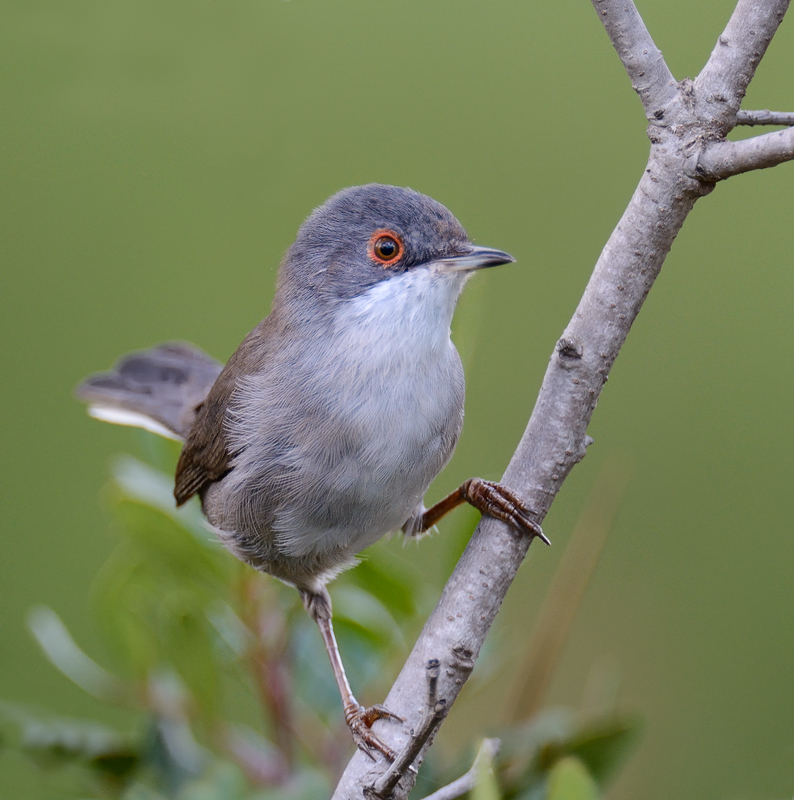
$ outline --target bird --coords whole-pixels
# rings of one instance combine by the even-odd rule
[[[393,530],[415,538],[432,528],[446,513],[464,502],[530,536],[547,541],[532,512],[515,493],[500,484],[473,477],[428,510],[422,502],[431,482],[451,458],[463,426],[464,372],[449,331],[458,296],[474,271],[516,261],[506,252],[474,244],[453,214],[441,203],[409,188],[372,184],[340,190],[309,215],[281,262],[270,314],[247,336],[224,366],[191,344],[173,341],[125,356],[109,371],[88,376],[75,391],[94,417],[113,423],[139,426],[184,442],[176,469],[174,497],[179,506],[197,494],[210,527],[226,548],[248,565],[298,589],[306,610],[319,627],[341,695],[345,720],[357,745],[374,759],[376,751],[393,760],[395,752],[371,730],[375,719],[401,719],[379,704],[366,708],[356,700],[346,675],[333,630],[331,600],[326,586],[338,573],[355,564],[357,554]]]

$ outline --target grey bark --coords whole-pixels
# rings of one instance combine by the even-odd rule
[[[642,102],[649,123],[650,155],[634,195],[598,260],[581,301],[552,354],[536,404],[524,434],[502,480],[524,498],[542,520],[572,467],[584,457],[588,443],[587,428],[608,374],[676,236],[697,199],[711,192],[720,177],[793,159],[790,135],[769,134],[739,143],[727,143],[724,137],[735,125],[739,105],[758,64],[787,9],[790,0],[741,0],[698,79],[675,82],[631,0],[591,0]],[[478,526],[384,704],[407,721],[404,726],[378,721],[377,734],[399,751],[409,741],[412,728],[420,724],[425,711],[425,663],[434,657],[442,663],[437,693],[450,708],[471,672],[486,635],[529,547],[529,541],[494,519],[484,518]],[[358,752],[351,760],[333,796],[338,800],[365,797],[389,765]],[[406,798],[416,773],[407,771],[394,790],[394,798]]]
[[[741,110],[737,113],[736,124],[739,125],[751,126],[760,125],[775,125],[794,126],[794,112],[775,112],[768,110],[751,110],[749,111]]]
[[[698,175],[707,180],[721,180],[745,172],[761,168],[769,168],[794,159],[794,127],[735,142],[727,141],[714,142],[699,155],[695,168]]]

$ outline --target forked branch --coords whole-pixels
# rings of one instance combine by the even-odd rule
[[[787,8],[790,0],[740,0],[707,65],[695,81],[676,83],[631,0],[591,0],[644,106],[651,146],[648,162],[629,205],[602,252],[580,302],[551,357],[536,404],[524,434],[502,481],[524,499],[542,521],[568,473],[584,456],[588,445],[587,428],[608,374],[676,236],[697,199],[710,193],[720,178],[793,159],[791,130],[770,134],[743,142],[725,142],[725,135],[736,125],[740,100]],[[425,713],[425,665],[432,657],[441,660],[438,693],[451,707],[471,671],[487,634],[531,541],[493,518],[485,518],[480,522],[385,702],[387,707],[408,721],[396,734],[394,725],[380,727],[377,733],[399,751],[404,748]],[[377,786],[390,765],[355,754],[333,795],[339,800],[360,800],[366,789]],[[392,792],[396,800],[406,797],[414,781],[414,770],[406,771]]]

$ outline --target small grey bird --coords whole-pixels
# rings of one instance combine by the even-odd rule
[[[115,423],[137,425],[185,441],[177,467],[174,495],[179,506],[198,493],[208,521],[226,547],[240,559],[298,589],[307,610],[320,628],[343,700],[345,718],[359,747],[372,754],[373,748],[393,759],[393,751],[370,730],[375,719],[394,716],[380,705],[365,709],[356,701],[346,677],[333,632],[327,582],[355,562],[355,555],[390,531],[401,529],[408,537],[424,533],[456,505],[466,502],[532,536],[546,538],[521,500],[501,485],[474,477],[429,510],[421,502],[431,482],[451,458],[463,423],[464,373],[449,333],[458,294],[475,270],[515,261],[508,253],[474,245],[456,218],[437,201],[411,190],[381,184],[343,189],[310,215],[281,263],[271,313],[248,335],[224,367],[190,345],[170,343],[124,357],[111,372],[90,376],[76,391],[93,416]]]

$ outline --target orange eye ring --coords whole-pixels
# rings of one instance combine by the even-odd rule
[[[392,230],[386,229],[380,229],[375,231],[369,239],[368,248],[368,254],[371,259],[385,267],[389,267],[393,265],[402,258],[404,251],[404,246],[402,238]]]

